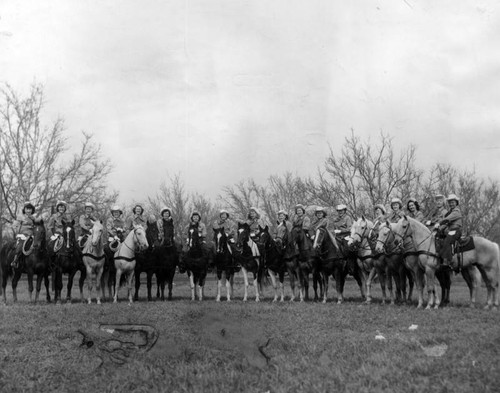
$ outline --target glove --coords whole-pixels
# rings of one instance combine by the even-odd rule
[[[426,221],[425,225],[428,226],[430,226],[432,224],[431,220],[427,220],[429,221]]]
[[[437,223],[434,225],[434,229],[437,229],[435,230],[439,229],[440,226],[439,223]]]
[[[311,238],[311,240],[314,240],[315,239],[315,235],[312,235]]]
[[[335,230],[334,231],[335,234],[340,234],[341,232],[342,231],[337,229]]]
[[[235,242],[235,241],[232,237],[229,241],[229,242],[234,244]]]

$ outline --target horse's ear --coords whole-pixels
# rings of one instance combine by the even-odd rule
[[[103,224],[102,218],[101,220],[98,221],[102,224]]]
[[[75,225],[75,221],[74,218],[71,222],[71,226],[74,226]]]
[[[364,214],[362,214],[361,219],[364,221],[366,221]]]
[[[270,229],[269,228],[267,224],[264,229],[266,232]]]
[[[217,233],[218,231],[218,229],[212,228],[214,233]]]
[[[242,225],[239,221],[238,223],[238,228],[239,230],[242,226]]]
[[[390,223],[387,219],[385,223],[386,225],[386,226],[390,228]]]
[[[65,226],[67,225],[67,224],[65,220],[63,218],[61,221],[64,227]]]

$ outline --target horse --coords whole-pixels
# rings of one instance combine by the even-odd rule
[[[438,265],[439,256],[436,253],[435,245],[431,231],[426,226],[410,217],[404,216],[395,225],[393,229],[396,236],[395,244],[402,246],[405,250],[416,254],[414,259],[418,260],[418,263],[413,263],[414,269],[418,270],[420,278],[419,287],[419,305],[421,308],[423,301],[423,283],[420,265],[425,268],[425,275],[428,280],[428,287],[429,299],[427,309],[431,306],[434,296],[431,290],[433,289],[435,272]],[[499,302],[500,258],[500,250],[497,244],[489,240],[479,236],[472,236],[475,247],[470,250],[457,253],[453,258],[455,263],[459,264],[457,259],[459,254],[461,254],[461,265],[466,268],[470,266],[476,266],[485,282],[487,289],[487,302],[485,309],[493,308],[498,310]],[[435,305],[436,309],[439,305],[439,298]],[[471,305],[474,306],[471,295]]]
[[[302,288],[300,295],[300,301],[309,300],[309,274],[313,273],[313,277],[319,269],[315,252],[314,251],[311,240],[304,230],[299,227],[294,227],[291,232],[295,232],[293,237],[298,248],[298,254],[297,258],[299,277],[300,284],[299,288]]]
[[[164,234],[163,239],[160,243],[157,239],[155,246],[155,251],[157,254],[158,267],[156,275],[159,282],[157,290],[157,297],[161,297],[161,301],[166,299],[164,293],[166,284],[168,284],[168,300],[172,300],[172,295],[173,281],[175,274],[176,268],[179,263],[179,256],[178,247],[174,241],[174,234],[173,227],[164,226]],[[158,293],[159,290],[162,293]]]
[[[290,302],[294,301],[296,297],[295,282],[297,279],[299,290],[299,296],[302,301],[303,299],[303,290],[302,283],[300,279],[300,270],[298,260],[298,252],[296,244],[296,237],[297,231],[293,230],[289,230],[286,224],[278,225],[276,240],[281,245],[282,251],[282,257],[286,271],[289,277],[291,289],[291,295]]]
[[[238,223],[237,240],[234,248],[233,248],[235,260],[241,267],[244,279],[244,296],[243,301],[246,302],[248,297],[248,285],[249,287],[248,273],[251,272],[254,278],[254,286],[256,294],[255,301],[260,302],[260,292],[264,270],[264,264],[261,256],[258,257],[254,256],[252,251],[254,242],[250,236],[250,226],[246,223]]]
[[[135,282],[134,302],[139,300],[140,276],[141,272],[146,272],[147,276],[147,297],[148,301],[152,301],[152,280],[153,274],[156,275],[157,286],[159,289],[160,283],[159,272],[160,262],[158,258],[158,248],[160,244],[159,239],[159,230],[156,222],[151,223],[147,221],[146,236],[149,245],[147,249],[142,252],[136,254],[136,260],[137,262],[134,270]]]
[[[383,253],[374,252],[375,245],[370,242],[371,235],[373,232],[374,224],[363,216],[354,222],[351,231],[350,238],[348,242],[349,246],[357,249],[357,259],[360,269],[366,292],[366,303],[368,304],[372,302],[371,293],[371,284],[376,273],[378,275],[382,291],[382,305],[387,301],[386,290],[386,266],[384,262]]]
[[[258,244],[262,245],[264,256],[264,267],[270,276],[274,291],[274,295],[273,302],[278,301],[278,283],[279,281],[280,301],[284,302],[284,277],[286,269],[283,258],[283,249],[280,242],[273,240],[271,235],[269,232],[269,228],[267,225],[263,228],[259,226]]]
[[[346,247],[338,242],[338,241],[326,228],[320,227],[316,231],[313,247],[319,260],[319,267],[321,274],[323,289],[323,303],[327,302],[329,276],[333,276],[336,283],[337,303],[340,304],[344,301],[343,293],[346,277],[348,273],[348,264],[351,259],[355,258],[355,254],[343,247]],[[361,292],[362,297],[365,298],[364,290],[360,275],[359,269],[356,263],[355,270],[351,273],[357,282]]]
[[[114,255],[114,262],[116,270],[116,275],[114,293],[114,298],[113,302],[117,304],[118,298],[118,292],[121,281],[121,277],[124,273],[127,277],[127,284],[129,303],[131,305],[133,301],[132,294],[132,280],[136,264],[136,250],[142,251],[148,248],[148,243],[145,230],[142,226],[134,224],[133,228],[126,237],[123,243],[122,242]]]
[[[93,282],[95,279],[96,287],[96,292],[97,304],[101,304],[100,292],[101,290],[101,279],[104,269],[105,260],[104,245],[105,241],[104,236],[104,229],[101,221],[92,221],[93,225],[90,231],[90,235],[84,245],[82,253],[82,261],[86,268],[86,273],[88,277],[87,287],[88,289],[88,304],[91,304],[91,298],[93,286]]]
[[[208,257],[204,254],[202,242],[199,235],[198,224],[190,224],[188,230],[188,239],[187,248],[181,261],[179,267],[181,273],[186,272],[190,280],[191,296],[192,301],[196,300],[196,285],[198,285],[198,297],[199,301],[203,301],[205,280],[208,272]]]
[[[80,273],[79,285],[80,293],[80,300],[84,301],[83,287],[86,276],[86,270],[81,257],[81,252],[77,243],[74,227],[75,221],[67,222],[63,220],[62,244],[60,249],[56,250],[51,247],[57,246],[57,242],[49,242],[48,247],[48,252],[51,258],[52,270],[53,288],[55,292],[54,299],[56,303],[61,302],[61,294],[63,286],[62,278],[64,274],[68,274],[67,293],[66,301],[71,303],[71,293],[74,276],[78,270]]]
[[[49,263],[46,248],[46,229],[42,220],[36,221],[33,230],[33,235],[28,251],[23,247],[23,256],[19,259],[19,263],[18,267],[10,269],[5,269],[2,262],[3,277],[2,284],[4,299],[6,304],[6,295],[5,288],[8,275],[13,271],[12,285],[14,303],[17,302],[17,285],[22,273],[26,273],[28,277],[29,299],[33,302],[33,276],[37,274],[36,291],[34,302],[38,301],[41,285],[43,279],[46,289],[46,298],[47,302],[51,301],[49,286]],[[2,261],[4,261],[9,268],[15,254],[15,250],[13,247],[12,250],[6,258],[2,257]],[[6,248],[9,249],[10,245]]]
[[[376,249],[378,242],[376,240],[374,254],[376,257],[376,261],[374,265],[379,276],[383,294],[383,298],[382,302],[384,305],[386,296],[384,285],[386,282],[390,295],[390,304],[394,305],[396,301],[405,303],[411,300],[414,284],[414,280],[409,269],[405,265],[402,251],[393,245],[390,240],[383,243],[383,249]],[[366,234],[367,226],[363,216],[359,224]],[[396,297],[394,294],[392,283],[393,278],[396,286]],[[409,282],[409,292],[406,291],[406,282],[407,278]],[[385,221],[381,226],[385,228],[388,224]],[[353,229],[358,224],[353,223]],[[370,250],[373,247],[369,245]]]
[[[224,228],[213,228],[214,233],[215,255],[214,259],[217,278],[217,294],[216,301],[219,302],[221,297],[222,275],[224,274],[225,283],[226,287],[227,301],[231,301],[231,297],[233,293],[234,275],[237,269],[234,260],[232,252],[230,248],[229,240]]]

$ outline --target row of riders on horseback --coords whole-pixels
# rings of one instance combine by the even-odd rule
[[[221,211],[218,219],[213,225],[213,247],[207,244],[207,230],[199,212],[193,212],[185,232],[185,242],[178,253],[174,241],[174,226],[171,209],[164,207],[160,213],[160,219],[153,223],[145,219],[143,206],[135,205],[133,215],[126,220],[122,218],[123,212],[118,206],[114,206],[106,223],[107,242],[104,246],[108,253],[117,255],[125,238],[138,227],[155,231],[149,243],[171,247],[175,252],[181,272],[187,271],[190,278],[193,301],[195,297],[195,286],[199,285],[199,298],[203,298],[203,287],[208,265],[215,264],[218,278],[218,289],[217,300],[220,300],[222,274],[226,277],[227,300],[232,296],[232,282],[235,271],[243,270],[245,285],[244,301],[247,299],[248,273],[253,272],[257,300],[259,300],[259,286],[266,271],[270,275],[275,291],[274,301],[278,299],[277,284],[279,279],[282,301],[284,274],[289,273],[292,289],[292,301],[295,297],[295,280],[298,281],[301,301],[308,296],[308,277],[311,273],[316,297],[318,285],[321,297],[326,300],[329,275],[335,279],[338,299],[341,303],[346,274],[352,274],[359,284],[363,297],[367,288],[367,301],[371,300],[369,287],[376,272],[379,276],[385,301],[385,276],[394,303],[391,278],[395,279],[398,299],[406,300],[406,276],[410,282],[410,294],[414,277],[422,288],[417,269],[413,274],[400,272],[411,255],[403,251],[407,238],[395,238],[388,242],[389,236],[405,236],[394,232],[397,223],[415,221],[420,223],[436,241],[437,252],[426,251],[425,255],[415,249],[417,259],[430,258],[434,261],[434,273],[445,270],[442,266],[458,268],[464,266],[464,258],[453,258],[453,249],[459,251],[461,246],[457,241],[461,237],[462,219],[458,197],[452,193],[447,199],[449,209],[444,208],[444,195],[436,195],[436,209],[428,217],[424,217],[416,200],[411,198],[407,203],[407,215],[403,211],[403,202],[398,198],[393,198],[390,203],[391,211],[387,212],[383,204],[375,205],[373,222],[362,217],[354,222],[347,213],[347,205],[336,206],[337,215],[330,223],[325,208],[316,208],[313,221],[309,218],[303,205],[296,205],[294,219],[290,222],[288,213],[284,210],[278,211],[278,221],[273,234],[263,222],[257,209],[251,207],[246,220],[233,221],[226,210]],[[34,215],[34,206],[27,202],[18,221],[19,239],[15,258],[12,263],[14,267],[29,247],[29,242],[33,237],[31,232],[39,220]],[[48,226],[51,236],[48,248],[49,258],[53,258],[64,241],[64,228],[69,219],[66,214],[67,204],[61,201],[56,206],[57,212],[50,218]],[[85,247],[97,221],[93,216],[94,206],[88,202],[79,221],[81,231],[79,242],[81,249]],[[478,275],[490,278],[484,271],[474,272],[462,268],[462,275],[467,270],[469,287],[479,280]],[[447,300],[446,288],[450,284],[440,279],[438,275],[443,291],[443,301]],[[492,295],[491,303],[498,303],[498,276],[496,281],[496,295]],[[397,256],[394,266],[388,268],[392,256]],[[493,268],[498,275],[498,260]],[[462,247],[462,252],[471,251]],[[473,260],[472,265],[480,263]],[[386,236],[382,241],[380,235]]]

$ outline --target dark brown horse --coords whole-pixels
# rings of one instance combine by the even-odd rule
[[[249,287],[248,273],[251,272],[254,278],[254,286],[256,293],[256,302],[260,302],[260,293],[264,271],[264,264],[262,259],[262,255],[258,256],[255,256],[253,251],[255,243],[250,236],[250,226],[246,223],[238,223],[238,231],[236,243],[233,249],[236,262],[241,267],[244,279],[244,296],[243,301],[247,301],[248,295],[248,285]]]
[[[203,301],[204,291],[204,285],[208,270],[208,259],[203,250],[198,228],[198,224],[190,224],[188,231],[188,243],[187,248],[179,264],[180,273],[187,272],[190,281],[191,293],[192,294],[191,299],[196,301],[196,286],[198,286],[198,299]]]
[[[316,257],[316,253],[312,246],[312,242],[305,230],[298,227],[295,227],[291,230],[295,232],[292,237],[294,238],[298,248],[298,253],[297,260],[300,284],[299,288],[301,288],[300,297],[300,301],[309,300],[309,275],[312,274],[314,278],[320,268]]]
[[[224,277],[226,288],[226,297],[228,302],[231,301],[231,297],[233,293],[234,274],[238,270],[234,260],[232,252],[233,252],[230,248],[229,240],[224,228],[216,228],[218,229],[213,229],[214,233],[215,255],[214,259],[217,278],[217,294],[216,301],[220,301],[223,275]]]
[[[172,300],[173,279],[174,279],[176,268],[179,263],[179,247],[174,240],[174,230],[173,225],[164,225],[163,237],[161,243],[158,239],[155,243],[155,252],[157,255],[157,262],[158,266],[156,274],[157,279],[159,282],[157,289],[157,295],[161,300],[165,300],[165,286],[168,285],[168,300]]]
[[[283,258],[284,249],[283,249],[281,241],[277,242],[274,240],[269,232],[267,224],[265,228],[259,227],[258,242],[260,250],[262,248],[265,269],[270,275],[274,291],[273,303],[278,300],[278,283],[279,281],[280,297],[280,301],[284,302],[284,279],[286,268]]]
[[[81,251],[77,243],[74,226],[75,222],[73,219],[70,223],[63,221],[62,246],[59,250],[54,251],[54,242],[50,242],[47,249],[51,262],[52,272],[53,288],[55,292],[54,299],[57,303],[61,301],[61,294],[63,286],[63,274],[68,274],[67,293],[67,302],[71,302],[71,292],[73,284],[73,280],[76,273],[80,272],[79,286],[80,292],[80,299],[84,302],[83,287],[86,276],[86,269],[83,263]]]
[[[23,273],[27,274],[28,280],[29,295],[30,301],[33,301],[33,278],[36,273],[37,276],[35,302],[38,300],[42,282],[43,279],[46,289],[46,296],[47,302],[51,301],[49,286],[49,263],[46,250],[46,231],[43,221],[36,221],[33,231],[33,236],[30,242],[29,250],[23,250],[23,254],[18,260],[18,267],[10,269],[10,265],[15,254],[15,250],[9,244],[6,249],[8,250],[5,260],[2,254],[2,268],[3,274],[2,285],[4,297],[4,301],[6,304],[6,296],[5,289],[8,276],[13,273],[12,283],[13,297],[15,303],[17,300],[17,285],[20,278]]]

